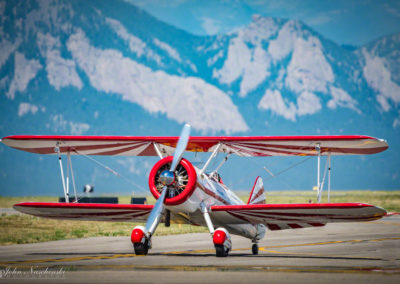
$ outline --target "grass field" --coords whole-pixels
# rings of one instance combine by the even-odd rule
[[[0,245],[7,245],[40,242],[55,240],[87,237],[100,236],[129,236],[136,223],[120,222],[115,223],[109,222],[67,221],[39,218],[26,215],[6,215],[4,214],[0,216]],[[393,211],[400,212],[400,191],[336,191],[331,194],[331,202],[360,202],[372,204],[385,208],[388,212]],[[267,203],[277,204],[278,203],[308,203],[310,200],[315,202],[315,192],[295,191],[289,192],[267,192]],[[207,232],[207,228],[185,225],[179,225],[173,224],[168,229],[161,223],[156,231],[156,235],[176,234],[202,232]],[[11,208],[13,204],[26,201],[57,202],[58,197],[0,197],[0,208]],[[123,196],[119,198],[119,203],[129,203],[130,196]],[[154,203],[154,197],[148,197],[149,203]],[[323,197],[322,202],[327,202],[326,193]],[[243,195],[242,198],[246,203],[248,196]]]
[[[55,240],[101,236],[129,236],[137,223],[121,222],[76,221],[58,220],[40,218],[26,215],[11,215],[7,216],[1,216],[0,221],[0,245],[5,245],[31,243],[42,242]],[[155,235],[163,235],[189,233],[203,232],[207,232],[206,228],[194,226],[172,224],[168,229],[160,223]]]

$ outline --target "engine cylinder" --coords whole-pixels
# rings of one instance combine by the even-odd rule
[[[176,168],[175,173],[175,179],[171,185],[167,185],[168,190],[165,202],[166,205],[177,205],[182,203],[186,201],[192,194],[196,187],[197,176],[196,171],[191,163],[187,159],[182,158],[179,164]],[[173,159],[173,155],[168,157],[164,158],[157,162],[152,169],[149,176],[149,187],[151,192],[156,199],[160,198],[161,191],[165,186],[162,179],[162,174],[165,170],[169,170]]]

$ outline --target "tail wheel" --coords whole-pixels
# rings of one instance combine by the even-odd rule
[[[229,252],[229,250],[224,247],[226,246],[220,245],[215,245],[216,253],[216,257],[227,257]]]

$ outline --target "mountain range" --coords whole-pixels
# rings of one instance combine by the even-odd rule
[[[400,34],[388,35],[360,47],[342,46],[328,39],[297,20],[273,18],[254,15],[251,24],[232,33],[213,36],[195,36],[158,20],[144,11],[124,1],[78,0],[64,1],[34,0],[28,1],[0,1],[0,92],[1,112],[0,137],[17,134],[126,135],[158,135],[177,136],[183,123],[191,123],[195,135],[308,135],[363,134],[387,139],[390,147],[386,152],[372,156],[334,157],[332,187],[338,189],[400,189],[400,157]],[[0,195],[53,195],[62,193],[56,157],[22,153],[0,145]],[[221,171],[229,186],[238,189],[250,189],[257,174],[265,178],[266,190],[283,189],[311,189],[316,182],[316,164],[311,159],[294,170],[273,179],[263,167],[277,173],[299,162],[301,158],[272,157],[251,159],[233,158]],[[99,161],[119,171],[133,183],[118,178],[84,158],[74,160],[74,168],[80,185],[87,183],[95,184],[98,193],[130,193],[140,187],[146,188],[146,177],[156,158],[111,158],[99,157]],[[200,158],[192,156],[195,161],[200,162]]]

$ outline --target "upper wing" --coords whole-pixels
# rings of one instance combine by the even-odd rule
[[[329,203],[325,204],[266,204],[244,205],[211,206],[211,214],[214,222],[222,224],[242,224],[246,223],[257,224],[264,224],[271,230],[294,229],[315,226],[321,226],[331,222],[346,222],[369,221],[378,219],[386,215],[386,211],[382,208],[360,203]]]
[[[186,151],[199,152],[212,152],[220,144],[219,152],[232,153],[241,156],[304,156],[317,155],[316,146],[320,145],[321,155],[338,155],[369,154],[378,153],[388,148],[386,141],[372,137],[366,136],[352,135],[354,136],[273,136],[251,137],[190,137]],[[9,136],[2,139],[3,143],[16,149],[39,154],[57,154],[56,147],[64,154],[69,153],[75,155],[79,154],[92,155],[152,156],[157,156],[154,145],[158,146],[162,152],[168,155],[172,155],[179,137],[136,137],[114,136]]]
[[[20,212],[36,216],[57,219],[83,220],[92,221],[123,221],[142,222],[146,221],[148,215],[152,209],[154,205],[118,204],[95,204],[73,203],[53,203],[31,202],[22,203],[16,204],[12,207]]]

